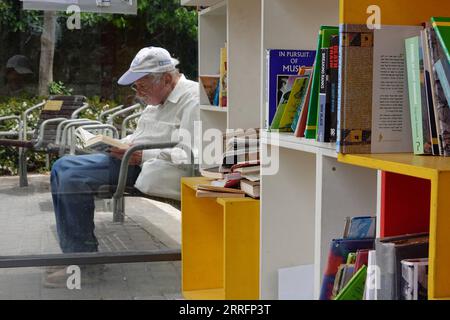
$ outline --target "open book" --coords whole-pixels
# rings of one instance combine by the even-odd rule
[[[90,149],[98,151],[107,151],[109,148],[114,147],[121,149],[128,149],[129,145],[121,142],[121,141],[105,135],[100,135],[102,134],[97,135],[93,134],[86,130],[81,128],[77,128],[76,134],[80,141],[83,148]]]

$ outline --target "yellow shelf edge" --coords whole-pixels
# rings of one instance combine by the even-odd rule
[[[395,158],[400,156],[393,154],[384,154],[378,155],[370,154],[366,155],[354,154],[344,154],[338,153],[338,162],[367,168],[401,174],[425,179],[432,180],[437,177],[439,169],[396,161]],[[412,155],[408,156],[412,158]],[[385,156],[385,159],[381,158]]]

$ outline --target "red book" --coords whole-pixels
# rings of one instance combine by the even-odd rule
[[[368,256],[369,250],[365,249],[361,250],[359,250],[357,251],[355,264],[354,273],[355,273],[364,265],[368,266]]]

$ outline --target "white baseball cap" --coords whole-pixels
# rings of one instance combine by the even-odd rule
[[[118,82],[119,85],[129,85],[133,83],[143,77],[151,73],[161,73],[173,71],[180,62],[176,59],[172,58],[167,50],[163,48],[157,47],[148,47],[140,50],[135,57],[132,62],[129,69],[126,73],[122,75]]]

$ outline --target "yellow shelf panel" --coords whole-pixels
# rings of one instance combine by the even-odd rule
[[[196,198],[195,186],[209,181],[209,179],[197,177],[195,178],[182,178],[182,289],[184,296],[188,299],[230,299],[234,300],[259,298],[259,244],[260,234],[259,201],[249,198]]]
[[[185,299],[190,300],[224,300],[225,298],[225,292],[224,288],[218,288],[216,289],[197,290],[189,291],[183,291],[183,295]]]
[[[354,154],[338,154],[338,161],[344,163],[390,172],[402,174],[430,180],[436,178],[436,174],[440,172],[450,172],[450,158],[435,156],[417,156],[413,154],[405,153],[400,154],[366,154],[362,155]]]

